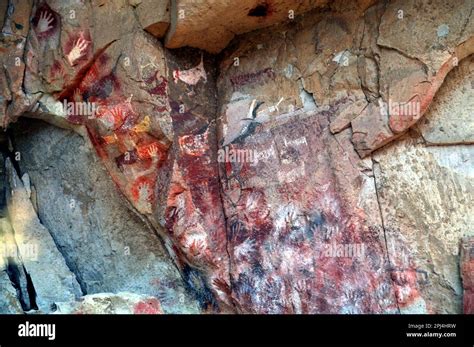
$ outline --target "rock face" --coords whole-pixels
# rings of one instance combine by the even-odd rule
[[[474,159],[473,147],[459,146],[455,148],[424,146],[419,137],[412,138],[406,137],[394,146],[382,150],[374,156],[376,181],[389,251],[391,266],[395,272],[399,301],[404,304],[406,300],[416,299],[419,303],[419,312],[438,312],[445,313],[460,312],[462,297],[462,289],[459,273],[459,243],[461,238],[472,235],[473,211],[474,194],[470,183],[473,177],[472,163]]]
[[[9,278],[7,273],[5,264],[2,264],[0,275],[0,291],[2,292],[2,296],[0,300],[0,311],[3,314],[19,314],[23,313],[21,305],[16,294],[16,292]]]
[[[219,53],[236,35],[272,25],[288,19],[293,20],[296,15],[303,13],[313,8],[322,7],[327,4],[328,0],[305,0],[296,2],[289,0],[274,0],[270,1],[248,0],[236,1],[222,0],[206,0],[197,2],[190,0],[171,0],[172,10],[171,25],[166,37],[166,48],[176,48],[187,46],[199,48],[212,53]]]
[[[23,157],[19,162],[21,170],[29,173],[36,195],[37,211],[43,225],[47,227],[70,268],[74,270],[83,292],[88,294],[125,291],[158,297],[166,313],[198,313],[198,306],[187,293],[182,279],[153,230],[134,212],[128,208],[123,197],[117,191],[102,164],[91,151],[89,146],[78,134],[47,125],[39,121],[28,120],[20,123],[19,131],[15,133],[15,145]],[[63,158],[60,162],[53,158]]]
[[[116,294],[112,293],[103,293],[90,295],[86,295],[76,302],[67,302],[57,303],[57,314],[159,314],[163,313],[158,300],[154,297],[143,296],[132,293],[121,292]]]
[[[3,314],[16,314],[23,313],[22,307],[16,291],[8,275],[8,257],[12,255],[11,252],[12,247],[7,243],[5,235],[7,226],[8,228],[6,219],[2,218],[0,221],[0,243],[1,247],[0,252],[0,292],[3,294],[0,298],[0,312]]]
[[[388,139],[394,136],[387,116],[380,112],[379,101],[385,100],[383,92],[375,89],[386,76],[401,76],[393,72],[373,78],[367,76],[369,50],[376,43],[370,43],[370,25],[358,24],[352,11],[320,19],[317,14],[306,14],[297,28],[283,25],[280,30],[255,32],[245,36],[224,53],[218,87],[220,94],[220,144],[235,152],[252,154],[243,160],[229,158],[222,166],[221,174],[228,228],[234,296],[244,311],[269,312],[388,312],[398,310],[403,313],[459,312],[462,292],[457,268],[459,261],[457,246],[461,237],[472,233],[469,207],[473,194],[468,183],[472,160],[470,148],[429,148],[424,158],[414,143],[401,142],[375,155],[375,168],[370,160],[361,160],[351,149],[351,137],[357,151],[364,156],[377,146],[361,151],[357,139],[384,126]],[[398,61],[399,52],[381,51],[380,68],[395,69],[388,65]],[[364,245],[363,263],[355,256],[346,257],[345,249],[357,249],[358,245]],[[346,37],[355,41],[330,40],[331,35],[343,29],[352,34]],[[382,9],[376,5],[365,13],[366,21],[374,21]],[[310,51],[312,40],[317,40],[321,54],[316,57],[300,53]],[[460,81],[470,81],[466,68],[456,70]],[[440,183],[453,179],[454,194]],[[339,247],[341,256],[323,257],[326,249],[328,254]],[[404,231],[406,214],[412,214],[412,224]],[[393,161],[384,174],[382,157]],[[356,35],[362,28],[365,32],[361,44]],[[428,249],[424,237],[437,241]],[[414,78],[416,70],[407,70],[407,77]],[[436,153],[439,159],[432,164],[430,157]],[[468,109],[470,104],[468,96],[462,100]],[[431,223],[419,217],[432,215]],[[361,67],[367,72],[359,82]],[[294,49],[285,50],[290,43]],[[240,57],[238,66],[234,57]]]
[[[55,302],[73,300],[81,294],[80,288],[74,274],[69,270],[64,259],[55,244],[53,239],[48,231],[39,221],[27,192],[8,158],[5,163],[9,186],[7,194],[8,213],[21,260],[23,264],[16,264],[24,267],[28,277],[34,284],[34,295],[30,295],[30,302],[41,311],[47,313],[51,311]],[[29,246],[27,248],[21,245]]]
[[[302,1],[296,6],[292,1],[163,1],[129,0],[80,2],[51,0],[24,2],[12,0],[0,8],[1,38],[0,120],[9,133],[0,142],[10,184],[2,218],[4,239],[15,245],[0,278],[7,299],[0,303],[7,313],[32,310],[86,313],[192,313],[203,312],[262,313],[457,313],[471,310],[468,245],[459,253],[461,238],[473,237],[472,142],[474,23],[471,0],[442,1]],[[37,262],[28,262],[19,245],[23,239],[52,251]],[[50,268],[48,283],[37,276],[39,264]]]
[[[469,136],[469,130],[473,123],[472,117],[464,115],[464,111],[472,109],[474,102],[472,97],[470,59],[466,59],[448,75],[428,114],[417,130],[403,137],[395,144],[376,152],[373,156],[375,162],[374,169],[380,206],[383,219],[391,266],[394,270],[397,293],[402,313],[405,300],[415,298],[418,303],[416,311],[406,307],[406,312],[437,312],[446,313],[461,312],[463,292],[459,272],[460,257],[459,248],[461,239],[472,235],[474,194],[472,187],[474,153],[472,146],[462,145]],[[407,290],[407,283],[411,283],[411,289]],[[451,144],[451,146],[439,146],[443,144]],[[464,106],[460,107],[460,99]],[[448,117],[447,110],[451,110]]]
[[[130,0],[130,5],[135,6],[135,11],[142,28],[151,34],[159,38],[163,38],[168,29],[170,22],[170,5],[168,0]]]
[[[0,72],[0,120],[3,128],[10,121],[8,115],[13,119],[30,109],[32,99],[35,99],[31,95],[25,94],[22,85],[24,79],[25,67],[23,56],[29,30],[32,1],[26,1],[16,0],[14,1],[8,1],[8,5],[3,7],[2,20],[3,24],[2,29],[2,37],[0,49],[1,55],[1,61],[3,68]]]
[[[472,23],[472,4],[465,1],[447,3],[443,1],[425,2],[415,5],[406,6],[401,2],[391,2],[385,9],[378,27],[378,37],[374,37],[377,33],[371,33],[367,37],[375,39],[377,44],[374,52],[369,51],[375,44],[364,39],[361,48],[368,54],[376,54],[379,74],[378,79],[380,96],[379,107],[362,114],[352,122],[354,144],[359,153],[363,156],[384,145],[418,121],[427,110],[448,72],[458,65],[459,61],[471,54],[474,46],[472,39],[474,27]],[[410,25],[410,18],[416,14],[418,25]],[[436,26],[438,30],[419,29],[429,24],[430,27]],[[376,119],[377,123],[370,125],[371,121]],[[414,42],[423,42],[422,46]],[[363,129],[367,125],[371,130]],[[457,18],[454,24],[453,18]]]
[[[463,282],[464,292],[464,299],[463,312],[467,314],[474,314],[474,285],[473,281],[474,269],[474,241],[472,238],[468,239],[466,238],[461,245],[461,274]]]
[[[459,67],[453,70],[441,88],[436,97],[436,103],[434,103],[420,123],[419,128],[426,142],[435,145],[470,144],[474,143],[474,131],[472,117],[474,113],[474,90],[473,86],[474,74],[474,58],[472,55],[460,63]]]

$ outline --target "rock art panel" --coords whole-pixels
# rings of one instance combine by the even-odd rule
[[[231,147],[255,152],[257,163],[226,161],[221,166],[225,208],[227,219],[233,295],[237,307],[244,312],[271,313],[338,313],[393,312],[397,310],[388,274],[380,226],[368,225],[364,209],[356,205],[360,191],[352,195],[341,194],[337,187],[344,184],[344,176],[331,173],[336,161],[344,161],[339,168],[351,166],[349,156],[337,148],[337,141],[330,138],[327,118],[320,114],[313,114],[302,120],[293,119],[270,128],[270,124],[260,125],[260,133],[251,135],[239,146]],[[358,181],[352,183],[360,186],[363,174],[355,168]],[[263,135],[271,131],[272,137]]]
[[[39,217],[50,232],[69,266],[73,270],[84,293],[91,294],[108,291],[116,293],[123,291],[153,296],[159,299],[164,313],[195,313],[200,312],[197,303],[188,293],[182,278],[154,231],[135,212],[131,211],[125,199],[117,190],[100,160],[96,156],[90,142],[71,131],[60,129],[39,121],[26,119],[15,125],[15,147],[21,154],[19,165],[22,172],[29,172],[32,186],[36,193],[36,203]],[[55,158],[63,158],[60,162]]]
[[[0,6],[0,120],[4,129],[21,115],[44,120],[84,136],[84,142],[67,131],[30,133],[16,144],[27,156],[20,168],[29,172],[16,180],[34,218],[37,211],[45,225],[35,223],[68,252],[58,255],[76,275],[83,295],[98,295],[105,304],[117,299],[110,292],[133,292],[147,299],[124,298],[118,293],[120,304],[109,312],[240,312],[240,313],[452,313],[462,310],[459,266],[459,238],[471,235],[470,146],[442,147],[429,145],[470,143],[469,103],[474,28],[471,1],[287,1],[191,2],[186,0],[163,1],[158,3],[145,0],[92,1],[92,2],[10,0]],[[124,232],[110,233],[90,211],[92,207],[107,210],[101,198],[90,194],[91,180],[70,179],[38,170],[27,162],[44,162],[28,141],[47,143],[57,139],[47,152],[56,160],[52,167],[67,164],[63,171],[82,166],[74,161],[80,155],[95,164],[90,177],[100,177],[99,166],[102,164],[115,185],[129,203],[127,212],[110,191],[102,193],[117,202],[124,214],[136,213],[130,228],[140,230],[129,241]],[[24,312],[36,307],[28,295],[28,268],[14,276],[9,268],[15,262],[20,264],[18,255],[7,262],[7,276],[19,291],[16,293]],[[99,239],[97,252],[110,258],[91,266],[75,250],[77,241],[93,236]],[[89,225],[97,234],[87,235],[86,229],[71,228],[70,238],[60,235],[65,222],[43,208],[52,199],[58,203],[56,208],[71,219]],[[98,268],[127,271],[151,261],[154,264],[136,275],[134,286],[126,285],[125,276],[100,275]],[[128,242],[145,249],[134,264],[119,254]],[[104,312],[103,306],[89,308],[70,298],[64,312]],[[194,46],[216,54],[215,56],[192,48],[164,49],[158,40],[171,23],[163,45],[170,48]],[[89,149],[83,146],[90,143],[101,163],[91,160]],[[454,112],[468,126],[456,127],[460,123],[446,114]],[[407,131],[416,124],[422,136]],[[61,193],[51,187],[65,184]],[[58,164],[62,153],[72,153]],[[158,272],[160,281],[149,281]]]
[[[278,34],[254,33],[245,36],[238,44],[225,53],[218,82],[220,108],[218,121],[219,147],[221,153],[220,172],[224,206],[227,222],[228,249],[231,263],[232,296],[238,311],[260,313],[343,313],[398,312],[394,289],[389,274],[381,220],[377,216],[378,208],[371,168],[371,161],[362,161],[350,146],[350,130],[341,131],[335,138],[330,131],[330,121],[336,114],[336,108],[319,106],[317,97],[311,96],[298,82],[299,69],[295,68],[290,76],[285,59],[293,51],[285,51],[285,43]],[[276,64],[269,63],[259,45],[264,45],[267,54],[271,52]],[[310,97],[312,104],[311,109],[302,95]],[[233,87],[236,82],[241,83],[237,92]],[[238,65],[234,65],[235,57],[241,57]],[[287,37],[296,34],[289,31]]]
[[[200,301],[204,310],[232,310],[232,304],[229,293],[230,289],[226,235],[225,228],[225,217],[222,207],[216,149],[216,124],[214,118],[217,105],[214,92],[215,88],[215,70],[207,64],[200,53],[192,50],[177,50],[168,53],[170,83],[169,90],[172,121],[174,136],[171,152],[173,160],[169,162],[170,175],[162,194],[165,200],[157,204],[158,216],[164,220],[166,229],[174,242],[174,248],[181,258],[181,264],[188,263],[184,267],[184,275],[192,287],[196,289]]]

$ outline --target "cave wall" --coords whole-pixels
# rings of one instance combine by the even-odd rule
[[[6,171],[10,182],[19,174],[24,179],[18,189],[31,200],[30,214],[43,228],[63,262],[62,268],[75,276],[76,297],[107,294],[106,302],[127,300],[126,311],[144,305],[153,312],[334,313],[461,313],[464,284],[470,280],[461,281],[459,249],[461,238],[472,237],[472,112],[473,108],[472,61],[474,27],[471,2],[465,0],[407,3],[402,1],[306,2],[295,10],[295,18],[285,17],[292,6],[288,1],[274,1],[261,17],[248,14],[261,5],[252,0],[238,6],[210,1],[213,11],[187,1],[160,2],[119,0],[108,2],[22,1],[10,0],[4,9],[0,59],[4,65],[0,81],[2,126],[10,129],[2,150],[12,163]],[[35,284],[27,265],[17,274],[9,264],[22,264],[21,259],[10,257],[3,267],[5,292],[13,292],[6,278],[12,279],[24,311],[29,309],[31,286]],[[11,211],[2,232],[20,243]],[[55,305],[66,311],[87,310],[87,299],[78,307],[73,296],[67,304]],[[91,115],[69,107],[82,103],[99,108]],[[31,118],[41,119],[63,129],[47,126]],[[8,311],[18,311],[18,305],[8,304]],[[67,303],[62,297],[50,301]]]
[[[420,85],[434,86],[444,73],[439,71],[430,79],[430,69],[439,69],[433,58],[439,55],[441,46],[426,46],[424,53],[433,49],[423,65],[411,54],[389,47],[388,21],[393,21],[396,5],[380,3],[368,9],[344,8],[334,13],[306,13],[297,23],[285,23],[270,30],[262,30],[243,35],[224,51],[218,83],[220,110],[218,114],[220,145],[239,153],[251,152],[254,159],[221,164],[221,176],[230,242],[231,273],[234,281],[233,294],[243,311],[282,313],[362,313],[366,312],[439,313],[460,312],[462,296],[459,268],[459,242],[462,237],[472,236],[470,202],[473,194],[469,183],[472,160],[469,146],[430,147],[433,143],[448,144],[469,143],[469,130],[472,123],[472,58],[464,59],[449,75],[430,110],[411,141],[404,137],[372,154],[373,145],[364,141],[372,136],[378,140],[395,136],[390,125],[391,118],[381,113],[379,105],[385,101],[410,100],[422,97]],[[325,251],[350,246],[364,245],[363,261],[356,256],[335,255]],[[443,128],[444,141],[430,141],[422,136],[436,133],[437,128]],[[412,35],[425,35],[414,27]],[[406,36],[408,29],[400,23],[402,33]],[[412,9],[403,7],[407,17]],[[416,14],[421,22],[424,15]]]
[[[198,305],[188,293],[180,275],[153,229],[135,212],[130,209],[124,198],[117,190],[100,160],[80,136],[69,130],[61,129],[37,120],[22,120],[15,125],[14,138],[14,146],[22,155],[20,170],[28,173],[35,196],[35,207],[42,224],[48,229],[70,268],[75,274],[84,294],[131,292],[157,297],[165,313],[199,313]]]

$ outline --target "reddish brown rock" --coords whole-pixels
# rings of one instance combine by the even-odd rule
[[[218,84],[221,108],[219,115],[219,151],[224,153],[220,164],[224,206],[227,219],[228,248],[231,261],[232,298],[238,311],[260,313],[335,313],[394,312],[398,310],[394,289],[388,270],[381,220],[377,216],[378,210],[373,178],[366,176],[366,172],[371,171],[371,162],[362,161],[350,147],[350,130],[342,131],[335,137],[330,133],[329,124],[349,100],[344,99],[345,94],[330,93],[340,104],[317,107],[318,100],[297,83],[302,70],[295,68],[290,74],[283,58],[287,52],[277,49],[283,40],[276,29],[272,34],[254,33],[247,35],[225,53]],[[235,90],[232,85],[237,76],[256,76],[259,71],[265,71],[267,62],[258,48],[260,42],[276,56],[271,78],[248,78]],[[296,35],[298,48],[303,50],[309,42],[304,36],[310,27],[300,27],[297,31],[287,30],[286,37]],[[331,64],[337,71],[339,62],[324,62],[314,58],[314,64]],[[232,65],[231,57],[240,57],[239,66]],[[328,53],[327,59],[336,58]],[[285,99],[278,104],[280,97]]]
[[[349,100],[346,104],[345,107],[341,107],[341,111],[331,123],[330,128],[332,133],[337,133],[345,129],[351,125],[351,121],[356,118],[360,116],[363,111],[364,111],[368,104],[365,99],[360,99],[356,101]]]
[[[168,55],[154,39],[139,29],[131,7],[125,2],[106,3],[98,8],[76,8],[74,21],[68,16],[71,9],[62,3],[50,1],[50,8],[34,8],[35,17],[42,18],[45,11],[54,16],[51,25],[62,22],[60,34],[53,27],[49,36],[38,35],[38,30],[31,31],[27,54],[30,60],[26,81],[28,92],[42,94],[35,116],[65,127],[70,127],[89,137],[115,183],[137,211],[146,216],[165,241],[165,245],[181,271],[191,291],[199,301],[202,309],[219,310],[229,305],[228,292],[224,284],[229,283],[226,256],[224,217],[221,207],[215,151],[215,126],[212,120],[215,110],[212,74],[199,53],[189,51],[183,54],[188,60],[191,55],[195,57],[200,77],[193,82],[194,67],[174,53]],[[64,105],[84,104],[95,106],[95,114],[85,114],[73,109],[64,109]],[[121,22],[120,31],[114,30],[113,23]],[[39,75],[46,76],[51,83],[38,79]],[[41,59],[39,52],[45,52],[47,59]],[[54,57],[62,47],[62,56]]]
[[[474,52],[474,42],[472,36],[474,32],[474,26],[472,22],[472,4],[468,1],[460,0],[449,4],[443,1],[430,2],[426,1],[416,4],[406,4],[401,1],[392,2],[384,9],[377,34],[370,36],[381,49],[378,57],[380,93],[387,108],[389,117],[388,125],[393,133],[388,138],[385,131],[386,126],[381,124],[374,129],[359,132],[353,140],[354,144],[360,155],[365,156],[374,150],[393,140],[399,134],[404,132],[414,124],[424,115],[448,73],[463,59]],[[413,25],[412,18],[416,18],[417,25]]]
[[[439,173],[447,173],[458,185],[452,203],[460,210],[471,204],[462,202],[471,196],[463,177],[471,172],[458,164],[469,159],[469,150],[456,149],[452,158],[441,150],[429,150],[407,141],[377,155],[374,167],[369,154],[404,134],[424,114],[449,71],[472,51],[472,4],[466,1],[411,4],[364,1],[331,3],[325,12],[315,10],[288,22],[237,37],[221,56],[213,57],[191,49],[168,51],[142,28],[162,36],[162,17],[150,18],[149,1],[94,1],[87,5],[52,0],[32,3],[29,28],[3,36],[3,60],[8,67],[0,83],[3,127],[24,113],[74,130],[88,137],[118,188],[147,223],[159,234],[188,286],[204,312],[315,313],[455,312],[460,282],[452,270],[457,254],[439,256],[441,247],[436,243],[427,253],[421,252],[428,225],[415,229],[397,218],[411,211],[434,218],[458,238],[457,224],[449,224],[431,207],[441,205],[446,212],[454,207],[426,197],[421,211],[407,205],[400,212],[395,193],[402,181],[407,204],[416,199],[420,187],[408,183],[421,181],[418,172],[428,172],[433,192]],[[167,47],[195,46],[217,53],[237,34],[279,22],[286,17],[293,4],[287,1],[224,3],[209,0],[213,10],[187,1],[172,1],[172,24],[166,39]],[[295,14],[326,3],[308,1],[295,9]],[[90,115],[73,107],[82,103],[96,106]],[[158,306],[142,304],[136,310],[140,312],[156,312]],[[436,272],[441,274],[431,289],[424,280]],[[12,31],[15,15],[11,13],[2,19]],[[12,56],[21,56],[19,69],[12,68]],[[432,256],[435,260],[431,271],[424,260]],[[410,22],[417,14],[421,17],[419,26]],[[406,166],[391,161],[401,157]],[[442,304],[445,296],[454,304]],[[428,31],[432,21],[439,27]]]
[[[253,0],[235,1],[209,0],[198,3],[187,0],[172,1],[171,14],[171,25],[166,37],[166,47],[173,48],[188,46],[199,48],[212,53],[218,53],[229,43],[236,34],[240,34],[260,28],[266,27],[288,19],[316,7],[322,7],[328,2],[324,0],[306,0],[296,3],[286,0],[259,1]]]
[[[435,97],[435,100],[422,120],[418,125],[419,129],[427,143],[440,145],[449,144],[470,144],[474,143],[474,123],[471,116],[474,112],[474,88],[473,84],[474,76],[474,55],[472,55],[460,62],[459,66],[451,71]]]
[[[231,148],[255,152],[256,162],[222,162],[225,211],[228,218],[229,251],[231,258],[231,269],[233,298],[239,311],[262,313],[348,313],[387,312],[396,310],[390,280],[387,273],[380,226],[366,224],[368,218],[363,208],[357,206],[357,196],[362,193],[355,188],[361,184],[362,173],[350,163],[355,157],[339,149],[337,140],[331,139],[325,114],[308,114],[306,118],[283,121],[278,124],[266,124],[259,126],[259,131]],[[349,169],[355,182],[347,182],[342,173],[344,169]],[[355,184],[354,192],[341,193],[340,187]],[[269,137],[264,135],[270,128],[273,136]]]
[[[464,239],[461,245],[461,264],[460,264],[464,290],[463,297],[464,298],[463,311],[466,314],[474,314],[474,239]]]

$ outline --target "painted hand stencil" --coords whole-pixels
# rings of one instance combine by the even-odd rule
[[[81,34],[80,36],[75,42],[73,45],[72,49],[70,51],[67,55],[67,59],[68,61],[71,66],[75,65],[76,61],[83,56],[86,50],[89,45],[89,41],[87,41]]]
[[[146,152],[147,152],[148,156],[153,160],[159,159],[159,153],[158,146],[154,144],[150,145]]]
[[[139,210],[144,211],[148,212],[146,213],[151,213],[151,207],[152,209],[151,203],[152,191],[149,183],[147,182],[140,182],[138,186],[138,195],[136,203],[137,203]]]
[[[48,31],[53,28],[52,22],[53,23],[54,22],[54,18],[52,14],[46,11],[42,11],[44,12],[41,12],[37,27],[38,31],[39,34],[44,33]]]
[[[58,27],[59,21],[59,15],[55,12],[45,3],[40,7],[38,8],[32,21],[35,26],[35,31],[39,39],[43,39],[51,37],[55,32]]]
[[[189,273],[189,266],[195,262],[203,268],[217,265],[225,252],[224,219],[220,209],[210,210],[220,202],[216,167],[209,165],[211,159],[208,134],[211,130],[193,135],[183,131],[178,163],[172,168],[167,165],[171,143],[169,137],[164,136],[160,121],[171,109],[176,117],[183,117],[177,108],[172,108],[169,103],[167,74],[165,68],[156,66],[150,71],[143,72],[142,77],[144,83],[139,87],[145,94],[121,83],[122,70],[115,67],[114,63],[118,59],[111,59],[106,53],[93,57],[91,53],[92,40],[86,30],[79,36],[74,34],[65,43],[63,50],[69,63],[64,62],[67,69],[69,64],[79,66],[75,71],[78,80],[72,79],[70,84],[58,97],[70,102],[79,100],[96,104],[99,110],[94,118],[67,117],[68,122],[84,125],[91,140],[98,154],[103,161],[113,180],[138,212],[155,218],[162,211],[158,211],[158,198],[166,204],[171,194],[171,206],[174,207],[174,193],[168,193],[167,176],[180,187],[200,187],[195,189],[187,188],[188,192],[176,195],[176,205],[184,204],[189,218],[181,218],[176,222],[168,220],[166,212],[164,222],[170,228],[169,236],[179,259],[190,265],[184,265]],[[228,271],[224,268],[210,278],[208,284],[202,284],[207,292],[202,301],[214,308],[214,300],[209,288],[215,279],[227,294],[230,283],[227,277]],[[192,144],[206,148],[204,150],[192,151]],[[181,168],[188,168],[190,173],[181,177]],[[143,107],[143,99],[150,100],[151,107]],[[132,93],[136,95],[137,102],[130,97]],[[214,245],[218,245],[219,251],[214,251]],[[204,72],[196,82],[206,76]],[[185,225],[180,220],[186,220]]]

